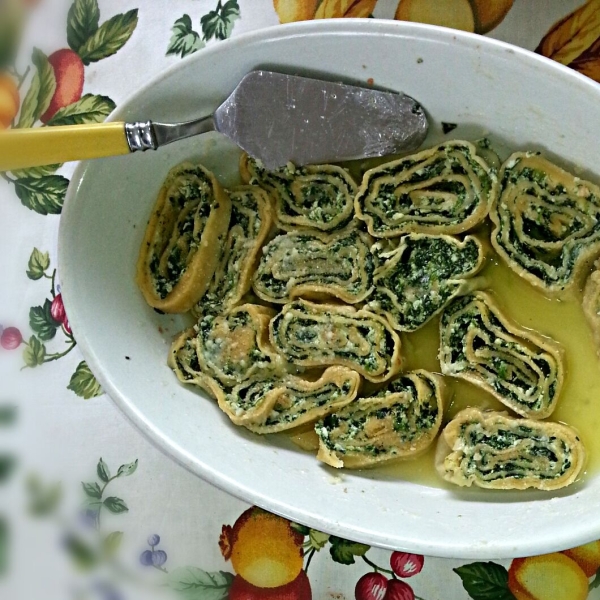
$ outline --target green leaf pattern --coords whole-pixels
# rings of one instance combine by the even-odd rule
[[[120,514],[129,511],[128,507],[124,500],[120,498],[116,497],[108,497],[103,501],[104,506],[111,512],[115,514]]]
[[[103,122],[110,113],[115,109],[116,105],[109,97],[100,95],[86,94],[78,101],[58,110],[52,118],[48,121],[47,125],[51,126],[64,125],[76,125],[98,123]]]
[[[110,475],[110,471],[107,465],[102,458],[100,458],[97,467],[97,474],[100,480],[106,483],[110,480],[111,476]]]
[[[53,164],[51,165],[47,165],[12,171],[12,175],[17,179],[36,178],[40,178],[49,175],[53,175],[63,164]]]
[[[201,18],[201,23],[204,39],[207,41],[214,37],[215,39],[224,40],[230,36],[235,22],[240,16],[240,10],[237,0],[227,0],[224,4],[219,0],[216,9],[208,13]]]
[[[60,323],[54,320],[51,314],[51,308],[52,302],[48,299],[46,299],[43,306],[31,307],[29,315],[30,327],[40,340],[44,341],[48,341],[54,338],[58,327],[60,327]]]
[[[72,50],[78,52],[85,42],[97,31],[99,26],[100,12],[97,0],[74,0],[68,13],[67,32],[67,41]]]
[[[123,532],[118,531],[114,531],[107,535],[104,539],[102,544],[105,556],[110,557],[114,556],[119,548],[123,537]]]
[[[56,87],[56,80],[53,69],[48,60],[45,54],[38,49],[33,49],[32,61],[36,69],[29,88],[21,107],[19,121],[17,127],[22,128],[30,128],[43,114],[47,109],[54,94]]]
[[[332,535],[329,540],[331,544],[330,549],[330,553],[333,560],[341,564],[347,565],[354,564],[356,556],[364,556],[370,548],[368,545],[349,541]]]
[[[131,475],[137,470],[138,464],[137,458],[133,463],[125,464],[120,466],[117,473],[117,477],[126,477]]]
[[[30,177],[14,180],[15,190],[17,195],[23,205],[41,215],[56,214],[61,213],[69,181],[65,177],[58,175],[48,175],[40,177]]]
[[[454,569],[461,579],[464,588],[472,600],[515,600],[514,596],[508,587],[508,571],[502,566],[492,562],[474,562]]]
[[[204,46],[204,43],[197,32],[193,30],[191,18],[188,14],[184,14],[182,17],[176,20],[172,28],[172,35],[167,50],[167,55],[177,55],[183,58],[195,52]]]
[[[28,278],[32,280],[40,280],[45,274],[45,272],[50,266],[49,252],[41,252],[38,248],[34,248],[28,262],[28,268],[26,272]]]
[[[100,499],[102,495],[101,488],[97,482],[88,483],[82,482],[82,486],[85,493],[88,497],[96,499]]]
[[[98,61],[113,55],[121,49],[131,37],[138,23],[138,9],[134,9],[125,13],[116,15],[105,22],[86,40],[78,50],[78,53],[85,65]]]
[[[24,349],[23,354],[23,358],[26,365],[32,368],[40,365],[44,363],[44,359],[46,355],[46,349],[44,344],[35,336],[31,336]]]
[[[224,600],[228,598],[228,593],[234,578],[233,574],[221,571],[217,572],[208,572],[196,567],[189,566],[187,567],[179,568],[171,572],[168,579],[169,585],[182,598],[186,600]]]
[[[103,394],[102,388],[90,370],[86,362],[82,360],[77,367],[68,384],[67,388],[79,396],[87,400],[99,396]]]

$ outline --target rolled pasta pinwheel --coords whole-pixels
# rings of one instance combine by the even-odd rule
[[[359,374],[344,366],[331,366],[315,381],[292,375],[281,377],[274,376],[256,381],[248,381],[238,385],[220,401],[220,406],[235,424],[244,426],[255,433],[263,434],[274,433],[290,429],[318,419],[351,403],[357,395],[361,380]]]
[[[194,314],[199,315],[208,313],[221,314],[230,310],[239,304],[252,285],[252,273],[264,242],[271,228],[273,218],[271,205],[266,192],[257,186],[241,186],[228,192],[232,206],[231,218],[226,239],[220,254],[219,261],[213,277],[204,295],[194,308]]]
[[[400,349],[401,343],[399,338],[385,319],[366,310],[357,310],[353,307],[328,304],[317,304],[302,300],[297,300],[284,306],[281,312],[270,321],[270,338],[274,347],[288,362],[305,367],[321,367],[327,365],[341,365],[353,369],[370,381],[377,382],[386,381],[399,371],[401,364]]]
[[[600,187],[582,180],[563,170],[536,153],[514,153],[504,164],[500,173],[501,192],[490,214],[494,226],[491,239],[493,247],[512,270],[532,284],[549,292],[557,294],[577,287],[580,276],[600,252]]]
[[[227,314],[218,316],[209,314],[201,317],[197,325],[179,335],[172,345],[168,364],[175,372],[180,381],[200,386],[218,400],[222,402],[225,392],[243,382],[256,380],[270,374],[276,374],[280,377],[285,374],[285,361],[272,347],[268,338],[268,325],[275,312],[267,307],[249,304],[245,304],[234,309]]]
[[[170,171],[162,187],[148,224],[137,263],[136,281],[149,306],[171,313],[182,313],[191,309],[205,292],[215,271],[228,227],[231,211],[230,198],[220,185],[213,174],[200,165],[183,163]]]
[[[406,233],[455,234],[471,229],[483,221],[497,192],[498,184],[496,174],[477,153],[475,145],[465,141],[451,141],[413,155],[378,166],[366,172],[355,200],[355,211],[358,218],[365,221],[372,236],[386,238],[399,236]]]
[[[440,324],[440,361],[442,374],[464,379],[488,391],[516,413],[532,419],[541,419],[549,416],[555,408],[564,381],[564,367],[561,347],[553,340],[512,323],[501,312],[490,296],[480,291],[454,300],[443,312]]]
[[[373,291],[373,273],[375,265],[370,249],[371,239],[367,234],[356,230],[351,230],[331,235],[304,232],[300,233],[289,233],[277,237],[266,246],[254,277],[254,291],[263,300],[274,303],[285,303],[298,296],[320,299],[333,296],[351,304],[364,300]]]
[[[542,490],[555,490],[569,485],[575,481],[584,467],[586,454],[585,449],[575,430],[563,424],[508,417],[501,413],[485,412],[475,408],[469,408],[459,412],[444,429],[439,439],[436,451],[436,470],[445,480],[459,486],[477,486],[482,488],[502,490],[535,488]]]
[[[336,468],[360,468],[396,459],[414,458],[423,452],[431,445],[440,429],[442,422],[444,406],[442,381],[440,377],[423,370],[418,370],[406,374],[392,381],[374,397],[360,399],[326,417],[315,426],[319,441],[318,459]]]
[[[600,262],[596,264],[596,268],[589,276],[586,282],[583,297],[583,310],[591,330],[596,348],[597,353],[600,357]]]
[[[474,236],[466,236],[463,241],[451,236],[442,235],[410,234],[400,238],[398,245],[393,250],[380,253],[379,258],[383,263],[375,270],[374,279],[375,290],[369,299],[368,308],[385,316],[394,328],[399,331],[414,331],[426,323],[443,309],[454,298],[471,290],[472,283],[470,279],[483,267],[484,255],[481,243]]]
[[[272,171],[267,171],[259,162],[243,153],[240,164],[240,174],[245,183],[257,184],[268,192],[274,202],[277,223],[280,228],[289,231],[306,228],[329,232],[343,228],[350,222],[354,215],[354,199],[357,189],[357,185],[345,169],[334,165],[311,165],[304,167],[297,167],[293,165]]]

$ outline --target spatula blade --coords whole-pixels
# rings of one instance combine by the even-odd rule
[[[260,159],[269,170],[284,166],[289,162],[300,165],[349,160],[387,155],[415,150],[421,145],[427,133],[428,125],[427,118],[421,105],[411,97],[400,93],[385,92],[326,81],[259,70],[246,75],[231,95],[215,112],[214,121],[216,129],[230,138],[251,156]]]

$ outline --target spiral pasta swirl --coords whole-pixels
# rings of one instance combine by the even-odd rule
[[[489,489],[519,489],[536,488],[542,490],[555,490],[572,484],[581,472],[585,462],[585,449],[576,432],[570,427],[562,424],[513,418],[495,412],[486,412],[473,408],[462,410],[445,428],[439,439],[436,455],[436,467],[440,475],[447,481],[460,486],[476,486]]]
[[[431,445],[441,427],[444,407],[443,386],[440,377],[423,370],[418,370],[404,375],[392,381],[374,397],[360,399],[320,421],[315,427],[319,440],[318,459],[334,467],[358,468],[392,460],[416,457]]]
[[[345,169],[332,165],[312,165],[304,167],[291,166],[272,171],[265,170],[259,162],[244,153],[240,163],[240,172],[244,182],[256,184],[265,189],[274,201],[277,223],[280,228],[288,231],[305,228],[329,232],[343,228],[353,218],[354,208],[354,198],[357,188],[356,183]]]
[[[210,313],[217,314],[226,312],[238,305],[251,286],[253,271],[264,241],[270,230],[272,223],[272,210],[267,194],[256,186],[241,186],[229,192],[232,208],[229,230],[214,275],[206,292],[194,308],[195,315]]]
[[[283,377],[269,377],[256,381],[245,382],[235,387],[220,403],[221,408],[235,424],[242,425],[256,433],[265,434],[283,431],[318,419],[351,403],[357,395],[360,384],[360,376],[354,371],[342,366],[333,366],[326,369],[318,379],[313,381],[298,376],[290,375]]]
[[[268,339],[268,325],[275,312],[270,309],[257,305],[245,304],[234,309],[225,315],[217,316],[209,314],[202,317],[196,326],[182,333],[173,343],[168,363],[181,381],[200,386],[218,400],[222,399],[227,390],[242,382],[251,381],[276,372],[281,377],[285,372],[285,362],[280,355],[275,352]]]
[[[553,413],[564,379],[564,368],[561,348],[557,343],[539,334],[512,323],[504,317],[491,298],[486,293],[479,292],[456,299],[443,311],[440,326],[440,361],[443,374],[467,380],[490,392],[503,403],[520,415],[534,419],[543,419]]]
[[[477,149],[473,144],[463,141],[452,141],[404,158],[380,165],[366,172],[355,200],[356,217],[366,222],[369,232],[376,237],[394,237],[407,233],[440,233],[451,234],[464,232],[474,227],[487,216],[491,203],[497,192],[497,176],[477,154]]]
[[[456,238],[445,235],[410,234],[400,238],[398,245],[390,251],[381,253],[379,257],[384,263],[376,269],[374,277],[375,290],[369,299],[368,308],[386,317],[394,328],[399,331],[414,331],[426,323],[454,298],[469,291],[471,283],[470,279],[482,268],[484,257],[483,249],[480,242],[472,236],[466,236],[462,242]]]
[[[583,311],[592,332],[597,353],[600,357],[600,264],[596,262],[596,268],[589,276],[585,285],[583,299]]]
[[[232,205],[227,194],[221,187],[214,176],[202,166],[185,163],[171,169],[162,187],[147,227],[137,263],[136,281],[148,304],[165,312],[177,313],[189,311],[205,292],[214,274],[229,222]]]
[[[317,299],[334,296],[348,303],[356,303],[365,299],[372,291],[373,273],[375,265],[370,249],[371,237],[361,232],[353,230],[347,232],[329,235],[302,233],[289,233],[275,238],[264,249],[262,257],[254,277],[254,291],[263,300],[275,303],[284,303],[299,296]]]
[[[321,367],[325,365],[341,365],[353,369],[370,381],[379,382],[390,379],[401,367],[400,346],[400,339],[385,319],[366,310],[357,310],[349,306],[318,304],[299,300],[284,306],[281,312],[270,322],[270,338],[273,345],[282,356],[289,362],[299,366],[312,367]]]
[[[579,277],[591,260],[600,253],[600,187],[576,177],[536,154],[530,153],[515,153],[504,164],[500,173],[501,193],[490,215],[493,222],[492,243],[499,255],[505,260],[509,267],[532,284],[553,293],[559,293],[576,287],[579,282]]]

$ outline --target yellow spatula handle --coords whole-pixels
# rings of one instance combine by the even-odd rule
[[[0,131],[0,171],[8,171],[64,162],[127,154],[131,151],[126,134],[124,122],[111,122],[98,124],[46,127],[27,129],[15,129]]]

